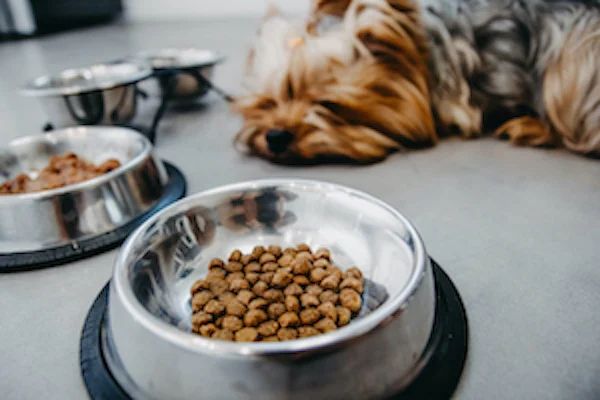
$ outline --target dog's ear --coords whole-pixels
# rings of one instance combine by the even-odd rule
[[[343,15],[350,4],[352,0],[312,0],[312,15],[321,17],[319,16],[329,15],[339,17],[343,16]]]

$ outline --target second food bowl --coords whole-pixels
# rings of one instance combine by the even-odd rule
[[[384,203],[362,192],[333,184],[300,180],[263,180],[227,186],[186,198],[151,218],[128,239],[117,260],[109,295],[107,341],[111,370],[123,372],[115,376],[133,397],[183,399],[198,397],[216,399],[250,398],[271,399],[326,398],[330,399],[381,398],[396,393],[411,383],[429,357],[426,347],[432,332],[435,310],[435,293],[430,262],[418,233],[404,217]],[[225,257],[234,247],[248,253],[255,245],[294,245],[302,242],[330,249],[336,264],[343,269],[359,264],[366,279],[385,288],[388,298],[377,308],[333,332],[286,342],[234,343],[191,334],[190,288],[196,280],[206,275],[208,262],[214,257]]]
[[[73,154],[91,163],[98,165],[109,159],[117,160],[121,166],[111,171],[92,178],[61,187],[29,193],[9,194],[0,195],[0,257],[2,266],[33,266],[50,262],[50,258],[65,258],[67,253],[80,253],[78,246],[90,239],[103,237],[103,244],[115,238],[101,236],[109,234],[148,213],[165,201],[171,202],[183,195],[184,188],[170,196],[171,177],[168,172],[175,168],[166,166],[155,155],[152,145],[145,137],[130,129],[111,127],[80,127],[65,129],[16,139],[0,150],[0,173],[5,180],[27,176],[36,180],[40,170],[49,171],[48,162],[52,157]],[[49,249],[61,249],[60,254],[41,254]],[[76,168],[68,173],[81,173]],[[21,259],[15,260],[17,254]]]

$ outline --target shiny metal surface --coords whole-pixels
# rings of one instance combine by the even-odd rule
[[[26,84],[22,91],[25,95],[39,97],[50,122],[56,127],[65,127],[73,125],[115,125],[127,123],[135,116],[137,103],[136,83],[149,77],[152,71],[150,66],[141,62],[128,61],[94,65],[89,67],[65,70],[55,76],[42,76]]]
[[[177,203],[151,218],[133,234],[122,248],[114,269],[109,298],[109,335],[113,355],[126,372],[126,384],[135,386],[138,397],[151,398],[187,399],[197,397],[216,399],[304,399],[308,398],[351,399],[377,398],[391,394],[406,386],[423,365],[424,350],[432,329],[435,301],[431,267],[420,237],[409,222],[389,206],[366,194],[344,187],[316,181],[276,179],[247,182],[223,187],[192,196]],[[346,327],[327,334],[299,340],[275,343],[236,343],[207,339],[190,333],[190,286],[207,272],[207,262],[214,257],[222,257],[235,247],[247,251],[257,244],[293,245],[300,242],[329,247],[339,267],[360,266],[368,279],[385,287],[389,296],[380,307]]]
[[[116,158],[122,163],[121,167],[106,174],[87,181],[57,189],[27,194],[0,195],[0,253],[11,253],[38,250],[73,243],[78,240],[110,231],[126,223],[151,208],[162,194],[167,178],[162,162],[154,156],[152,146],[145,137],[130,129],[111,127],[76,127],[16,139],[0,150],[0,174],[3,179],[9,179],[22,172],[33,174],[45,166],[51,156],[71,151],[95,163],[100,163],[110,158]]]
[[[149,63],[155,71],[159,72],[157,77],[160,88],[163,95],[170,92],[170,85],[175,85],[170,94],[172,100],[181,103],[193,102],[207,93],[209,88],[202,80],[198,78],[200,76],[209,80],[212,78],[214,66],[223,61],[224,57],[213,51],[204,49],[186,48],[179,49],[175,48],[163,48],[165,49],[152,50],[139,53],[138,57]]]

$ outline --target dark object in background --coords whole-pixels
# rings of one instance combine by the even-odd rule
[[[33,0],[18,2],[7,0],[0,0],[0,39],[23,37],[65,30],[109,21],[120,15],[123,9],[121,0]]]

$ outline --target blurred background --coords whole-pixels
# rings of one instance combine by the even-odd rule
[[[25,83],[36,77],[58,73],[63,70],[122,59],[143,51],[167,48],[185,48],[189,47],[212,50],[224,56],[225,61],[216,68],[213,75],[214,82],[232,95],[242,91],[241,83],[247,53],[253,42],[256,30],[271,3],[287,16],[301,16],[309,11],[310,0],[93,0],[0,0],[0,72],[0,136],[2,140],[41,131],[52,118],[40,105],[38,99],[22,95],[21,89]],[[174,118],[166,118],[160,129],[176,135],[181,134],[200,118],[203,122],[215,117],[208,110],[227,109],[227,105],[213,95],[209,95],[196,105],[192,112],[176,114]],[[147,126],[152,121],[160,102],[159,96],[155,96],[155,83],[151,80],[142,82],[138,86],[151,96],[140,100],[133,124]]]
[[[97,0],[0,0],[0,33],[4,39],[58,31],[91,24],[107,22],[117,19],[134,22],[165,20],[186,20],[208,18],[263,15],[270,2],[289,14],[302,14],[308,9],[309,1],[293,0],[228,0],[224,1],[202,0]]]

